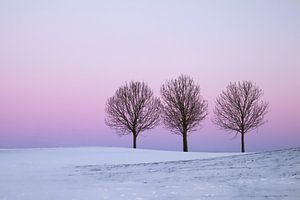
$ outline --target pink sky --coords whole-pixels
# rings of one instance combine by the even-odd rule
[[[146,81],[158,96],[161,84],[168,79],[184,74],[190,75],[200,84],[203,96],[209,103],[210,115],[202,124],[202,128],[189,138],[190,151],[239,151],[240,138],[232,139],[233,136],[214,126],[211,122],[214,100],[230,81],[251,80],[257,83],[265,92],[264,98],[270,102],[270,113],[266,116],[268,123],[256,131],[250,132],[246,138],[246,150],[250,151],[275,149],[300,146],[300,55],[300,4],[296,1],[170,1],[29,1],[13,1],[5,0],[0,3],[0,148],[70,146],[118,146],[131,147],[131,137],[119,137],[104,124],[104,109],[106,100],[113,94],[117,87],[131,80]],[[177,150],[181,150],[181,138],[160,127],[146,133],[138,139],[138,147]]]

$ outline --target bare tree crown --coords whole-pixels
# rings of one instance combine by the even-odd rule
[[[267,112],[268,108],[268,103],[259,99],[264,94],[260,88],[250,81],[243,81],[239,82],[230,83],[227,87],[216,100],[216,105],[214,111],[215,117],[213,120],[214,123],[225,130],[243,133],[243,134],[252,130],[260,126],[265,123],[264,117]]]
[[[116,91],[115,95],[109,98],[106,105],[106,109],[107,117],[105,121],[108,126],[117,130],[119,134],[124,135],[132,133],[135,137],[141,132],[150,129],[154,128],[159,123],[160,107],[160,100],[153,96],[152,90],[143,82],[130,82],[121,87]]]
[[[195,131],[200,122],[208,115],[207,109],[208,105],[206,101],[202,97],[200,94],[200,88],[190,77],[185,75],[181,75],[178,79],[171,80],[166,82],[161,88],[162,108],[162,118],[164,123],[166,127],[176,134],[182,135],[192,131]]]

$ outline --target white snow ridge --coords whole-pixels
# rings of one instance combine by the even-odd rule
[[[107,199],[150,200],[157,199],[200,200],[205,199],[220,200],[235,199],[240,200],[255,199],[300,199],[300,148],[259,153],[238,154],[228,153],[189,153],[147,150],[137,150],[117,148],[54,148],[52,149],[36,149],[0,150],[0,200],[96,200]]]

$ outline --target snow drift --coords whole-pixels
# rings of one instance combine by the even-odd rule
[[[132,200],[153,199],[218,199],[222,200],[231,199],[300,199],[300,148],[267,152],[242,154],[234,153],[189,153],[148,150],[138,150],[118,148],[54,148],[52,149],[34,149],[0,150],[0,199],[16,200],[67,199],[89,200],[98,199],[128,199]]]

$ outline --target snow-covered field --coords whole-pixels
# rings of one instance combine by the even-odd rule
[[[100,148],[84,147],[80,148],[27,149],[9,150],[0,150],[0,200],[65,200],[128,199],[132,200],[153,199],[178,199],[182,200],[211,199],[225,200],[230,199],[300,199],[300,148],[259,153],[238,154],[230,153],[187,153],[163,151],[116,148]]]

